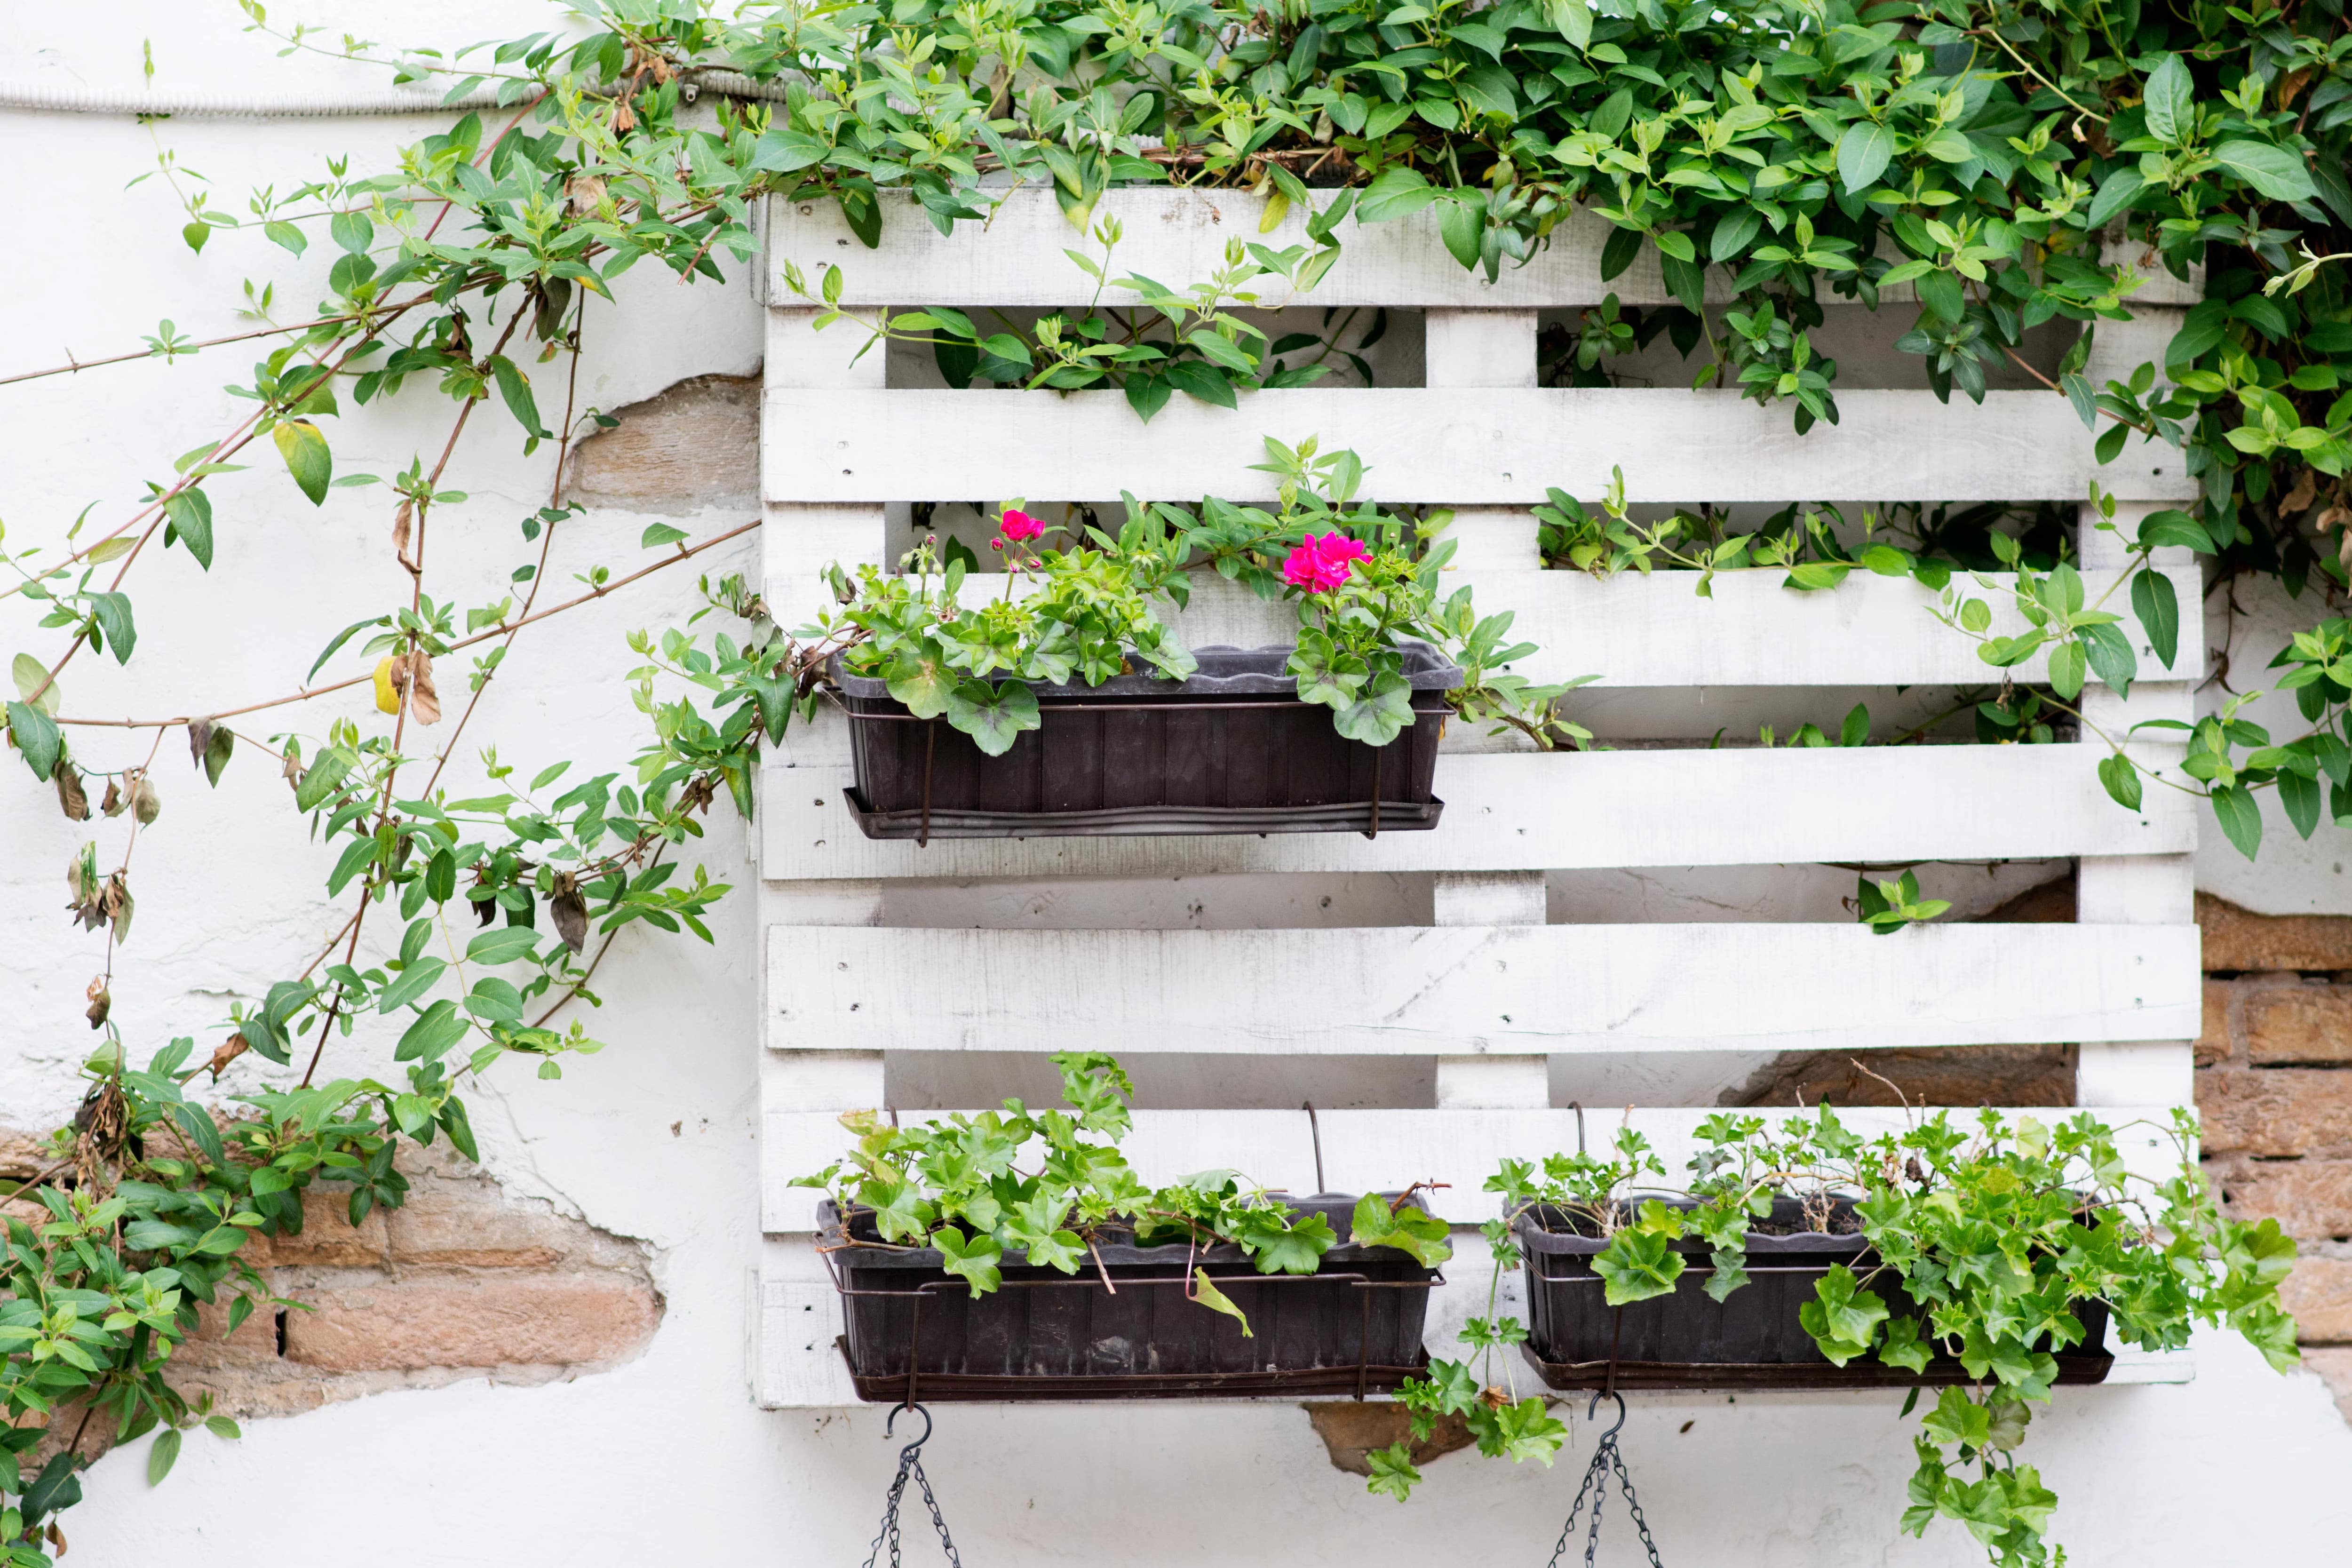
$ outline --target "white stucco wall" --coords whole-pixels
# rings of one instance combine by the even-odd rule
[[[654,1247],[668,1313],[646,1355],[614,1373],[537,1389],[468,1384],[253,1424],[239,1444],[194,1438],[163,1489],[147,1488],[141,1448],[102,1460],[67,1524],[77,1564],[129,1565],[168,1552],[192,1568],[320,1555],[358,1564],[844,1563],[862,1560],[893,1460],[878,1412],[762,1414],[746,1395],[747,1280],[757,1258],[754,918],[740,835],[722,807],[705,858],[743,892],[718,911],[715,947],[635,932],[606,961],[596,1030],[615,1047],[547,1084],[504,1068],[474,1100],[486,1162],[503,1182]],[[1451,1458],[1433,1465],[1423,1498],[1402,1509],[1333,1469],[1297,1406],[944,1408],[929,1468],[969,1562],[1180,1564],[1239,1555],[1300,1563],[1539,1559],[1568,1505],[1586,1431],[1553,1471]],[[2064,1500],[2060,1533],[2078,1564],[2339,1561],[2352,1537],[2352,1436],[2315,1377],[2275,1378],[2242,1346],[2211,1341],[2192,1385],[2062,1391],[2028,1448]],[[290,689],[334,629],[404,595],[380,490],[339,490],[314,510],[268,460],[214,481],[219,554],[208,577],[176,550],[134,575],[142,638],[129,671],[85,656],[67,674],[68,712],[151,714],[220,708]],[[327,261],[226,235],[192,257],[158,181],[123,190],[153,159],[147,132],[129,120],[3,113],[17,226],[0,263],[0,371],[121,350],[166,315],[195,336],[233,330],[239,279],[274,278],[289,312],[313,295]],[[1969,1563],[1981,1559],[1956,1525],[1915,1543],[1895,1533],[1910,1454],[1892,1395],[1640,1400],[1623,1443],[1666,1560],[1678,1567]],[[228,1003],[300,964],[340,917],[318,895],[329,861],[302,839],[273,770],[242,756],[215,794],[185,765],[172,738],[157,767],[164,810],[134,862],[140,913],[115,982],[115,1016],[138,1052],[219,1022]],[[257,356],[225,349],[172,367],[140,365],[0,390],[0,507],[11,549],[56,535],[90,500],[93,521],[125,515],[149,478],[242,410],[219,391]],[[124,823],[68,824],[9,760],[0,780],[0,1121],[42,1126],[71,1111],[87,1032],[79,995],[103,949],[63,917],[59,873],[85,837],[113,851]],[[119,0],[104,8],[12,6],[0,15],[0,77],[136,89],[142,37],[155,40],[159,86],[287,92],[379,79],[352,67],[274,59],[226,1]],[[561,755],[616,768],[635,746],[621,630],[681,616],[693,592],[681,574],[525,635],[473,731],[529,768]],[[748,293],[639,269],[622,284],[623,308],[591,307],[583,400],[611,408],[694,374],[752,370],[761,331]],[[469,431],[450,478],[473,499],[435,521],[434,590],[482,603],[524,554],[515,521],[542,498],[551,471],[494,416]],[[1555,886],[1553,919],[1827,918],[1843,874],[1765,868],[1696,877],[1613,875]],[[296,183],[329,153],[376,167],[430,121],[165,124],[157,132],[235,210],[252,182]],[[553,9],[528,0],[410,0],[401,7],[315,0],[299,19],[406,41],[454,44],[549,26]],[[1282,920],[1269,889],[1060,889],[1055,923]],[[339,470],[390,471],[437,435],[446,405],[421,390],[331,424]],[[2331,851],[2212,872],[2213,886],[2255,908],[2347,910]],[[1045,917],[1039,889],[948,889],[894,921],[1018,924]],[[607,512],[567,526],[552,572],[635,562],[643,520]],[[1427,889],[1382,882],[1341,891],[1372,922],[1424,919]],[[1706,1084],[1642,1082],[1632,1065],[1588,1098],[1709,1099]],[[382,1063],[390,1041],[364,1033],[337,1056],[346,1072]],[[140,760],[119,735],[75,739],[109,766]],[[302,711],[306,731],[365,706],[356,693]],[[18,601],[0,612],[13,652],[36,643]]]

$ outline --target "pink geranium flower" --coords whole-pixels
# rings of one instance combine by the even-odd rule
[[[1000,524],[1000,534],[1003,539],[1016,542],[1021,542],[1038,538],[1044,533],[1045,525],[1039,520],[1023,510],[1016,509],[1007,509],[1003,515]]]
[[[1310,593],[1328,592],[1341,586],[1349,578],[1354,562],[1368,558],[1370,552],[1365,545],[1336,531],[1326,535],[1306,534],[1303,542],[1287,556],[1283,570],[1284,582]]]

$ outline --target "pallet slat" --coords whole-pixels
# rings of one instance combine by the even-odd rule
[[[2177,792],[2150,788],[2137,814],[2114,805],[2096,780],[2093,748],[2058,745],[1450,754],[1440,759],[1436,790],[1447,807],[1436,829],[1365,838],[1351,833],[1119,838],[935,839],[927,847],[863,837],[842,799],[854,776],[845,764],[764,769],[759,819],[761,876],[772,880],[902,878],[1180,877],[1263,872],[1462,871],[2047,858],[2184,853],[2196,847],[2196,801]],[[1854,810],[1855,802],[1887,802],[1886,810]]]
[[[842,303],[848,306],[1074,307],[1095,297],[1096,281],[1065,254],[1074,248],[1099,261],[1100,248],[1066,222],[1048,190],[1034,186],[1010,193],[986,226],[966,222],[942,237],[908,196],[886,194],[881,246],[871,251],[853,237],[835,202],[772,203],[769,299],[780,306],[795,301],[784,280],[783,263],[796,263],[814,286],[817,269],[837,264],[843,271]],[[1339,230],[1342,257],[1311,293],[1291,301],[1277,281],[1261,292],[1264,305],[1535,308],[1592,306],[1612,292],[1625,305],[1675,303],[1664,285],[1656,250],[1648,246],[1624,273],[1603,280],[1599,263],[1611,225],[1580,209],[1554,229],[1548,245],[1524,267],[1506,268],[1494,283],[1459,265],[1444,248],[1434,208],[1397,220],[1368,225],[1347,219]],[[1272,234],[1260,233],[1264,198],[1234,190],[1124,189],[1102,196],[1094,216],[1117,218],[1126,231],[1112,257],[1113,277],[1139,272],[1176,289],[1209,279],[1223,267],[1226,244],[1235,238],[1277,249],[1307,244],[1305,214],[1296,209]],[[2137,305],[2194,304],[2199,289],[2156,268],[2132,300]],[[1719,304],[1733,298],[1724,268],[1707,269],[1707,300]],[[1912,298],[1909,285],[1884,291],[1890,303]],[[1111,291],[1105,301],[1117,306],[1132,297]]]
[[[1128,490],[1148,499],[1272,501],[1276,479],[1263,471],[1265,437],[1354,449],[1370,466],[1364,493],[1385,501],[1500,506],[1540,503],[1549,486],[1588,499],[1601,494],[1621,465],[1630,498],[1638,502],[1958,501],[2080,499],[2094,479],[2125,500],[2186,500],[2196,492],[2175,449],[2136,445],[2104,468],[2095,459],[2092,437],[2062,398],[2042,392],[1989,392],[1982,405],[1939,403],[1928,391],[1861,390],[1841,395],[1842,423],[1797,435],[1787,406],[1748,402],[1733,392],[1646,389],[1295,389],[1249,393],[1234,411],[1177,397],[1145,429],[1119,392],[769,390],[761,437],[764,492],[772,500],[819,503],[976,500],[1109,500]]]
[[[2200,1026],[2199,931],[2195,926],[1990,924],[1916,927],[1885,937],[1856,924],[1664,924],[1225,931],[991,930],[809,927],[771,929],[768,1044],[781,1049],[1051,1050],[1100,1047],[1216,1054],[1458,1054],[1653,1050],[1784,1051],[2193,1037]]]

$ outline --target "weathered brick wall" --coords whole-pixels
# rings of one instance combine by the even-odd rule
[[[2198,1044],[2198,1100],[2203,1121],[2205,1164],[2231,1213],[2243,1217],[2274,1216],[2299,1243],[2301,1258],[2282,1295],[2300,1323],[2306,1362],[2336,1389],[2339,1405],[2352,1420],[2352,917],[2260,917],[2210,895],[2198,900],[2206,971],[2203,1030]]]
[[[345,1188],[322,1187],[308,1195],[302,1234],[251,1243],[247,1254],[292,1308],[257,1310],[227,1336],[226,1305],[205,1309],[201,1331],[180,1352],[180,1385],[192,1397],[209,1392],[218,1411],[238,1417],[285,1415],[381,1391],[439,1386],[467,1378],[536,1384],[606,1370],[641,1353],[661,1321],[664,1306],[645,1246],[557,1213],[545,1202],[515,1199],[460,1159],[437,1148],[402,1164],[414,1184],[403,1208],[371,1213],[357,1228],[348,1223]],[[43,1163],[29,1138],[0,1140],[0,1177],[29,1175]]]

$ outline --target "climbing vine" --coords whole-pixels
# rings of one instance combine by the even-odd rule
[[[1799,426],[1836,419],[1837,367],[1812,342],[1830,300],[1914,312],[1901,342],[1941,395],[1979,396],[1996,363],[2046,382],[2054,416],[2081,417],[2110,460],[2136,437],[2181,447],[2200,493],[2191,507],[2131,524],[2128,598],[2161,655],[2158,547],[2334,594],[2352,563],[2352,305],[2343,283],[2352,71],[2340,5],[2143,7],[2127,0],[1895,4],[1389,0],[982,0],[713,6],[699,0],[589,0],[562,29],[443,55],[326,37],[239,0],[250,27],[294,50],[366,60],[499,102],[417,141],[382,175],[337,161],[231,209],[163,148],[157,171],[184,206],[184,242],[331,253],[326,297],[301,311],[248,287],[250,330],[194,341],[164,321],[142,351],[1,379],[257,353],[236,375],[245,416],[144,476],[144,501],[0,544],[13,622],[8,745],[69,819],[105,819],[68,867],[73,914],[105,947],[88,993],[88,1097],[13,1200],[0,1327],[0,1542],[13,1563],[46,1563],[94,1447],[152,1433],[156,1478],[207,1412],[173,1390],[170,1354],[211,1302],[234,1324],[268,1300],[245,1240],[299,1228],[304,1192],[324,1185],[354,1219],[401,1202],[403,1142],[474,1144],[461,1089],[518,1057],[544,1077],[598,1045],[579,1014],[613,939],[633,924],[698,936],[723,888],[689,862],[713,809],[751,810],[752,768],[807,699],[824,642],[784,635],[740,580],[709,574],[693,624],[635,634],[634,698],[648,729],[628,765],[500,758],[472,731],[481,694],[529,656],[528,632],[745,534],[648,528],[640,561],[588,566],[575,593],[550,587],[554,544],[575,517],[560,459],[604,420],[575,395],[589,304],[641,261],[700,279],[756,262],[761,199],[831,200],[869,247],[887,221],[982,222],[1009,184],[1047,185],[1082,236],[1115,186],[1211,184],[1261,192],[1269,233],[1295,209],[1313,214],[1307,247],[1234,258],[1226,278],[1126,289],[1137,300],[1003,334],[935,310],[866,321],[869,332],[924,335],[950,380],[1120,387],[1146,416],[1175,393],[1226,403],[1359,354],[1370,332],[1271,342],[1240,313],[1248,265],[1309,291],[1358,226],[1433,211],[1445,248],[1490,277],[1529,258],[1580,206],[1607,219],[1606,277],[1653,252],[1676,303],[1633,321],[1603,309],[1555,347],[1556,378],[1606,378],[1614,357],[1664,332],[1696,383],[1788,405]],[[172,834],[159,768],[168,741],[212,786],[233,766],[278,770],[295,821],[337,848],[328,889],[349,911],[328,942],[198,1039],[126,1040],[110,1013],[136,911],[133,856]],[[74,705],[87,662],[139,655],[142,563],[180,549],[206,572],[269,467],[315,505],[343,487],[379,496],[383,571],[298,684],[276,694],[223,691],[208,711],[102,719]],[[2245,850],[2260,832],[2248,791],[2275,787],[2298,830],[2352,818],[2352,630],[2328,617],[2283,656],[2311,732],[2277,743],[2231,709],[2192,729],[2189,772]],[[2061,545],[1970,520],[1952,552],[1850,551],[1826,528],[1773,563],[1810,588],[1853,570],[2018,569],[2018,607],[2053,654],[2052,701],[2067,704],[2115,650]],[[558,458],[546,502],[523,518],[508,590],[471,605],[443,590],[432,540],[469,500],[449,470],[460,435],[478,419]],[[2094,339],[2150,269],[2204,266],[2207,291],[2158,364],[2098,387],[2083,374]],[[448,434],[393,473],[347,472],[330,433],[361,412],[440,399]],[[1633,536],[1560,500],[1560,554],[1588,570]],[[391,1078],[336,1077],[329,1055],[362,1031],[396,1043]],[[374,699],[367,720],[305,723],[307,702],[355,689]],[[465,742],[484,752],[485,793],[460,796],[443,776]],[[209,1086],[247,1056],[272,1086],[215,1104]],[[2078,334],[2047,373],[2027,334],[2063,320]],[[1769,563],[1706,538],[1703,570]],[[2129,760],[2102,773],[2126,805],[2141,783]],[[1971,636],[1980,602],[1957,587],[1947,612]],[[1705,308],[1710,269],[1729,282],[1732,305]],[[2037,722],[2004,688],[2008,730]],[[2012,636],[1988,665],[2022,661]]]

